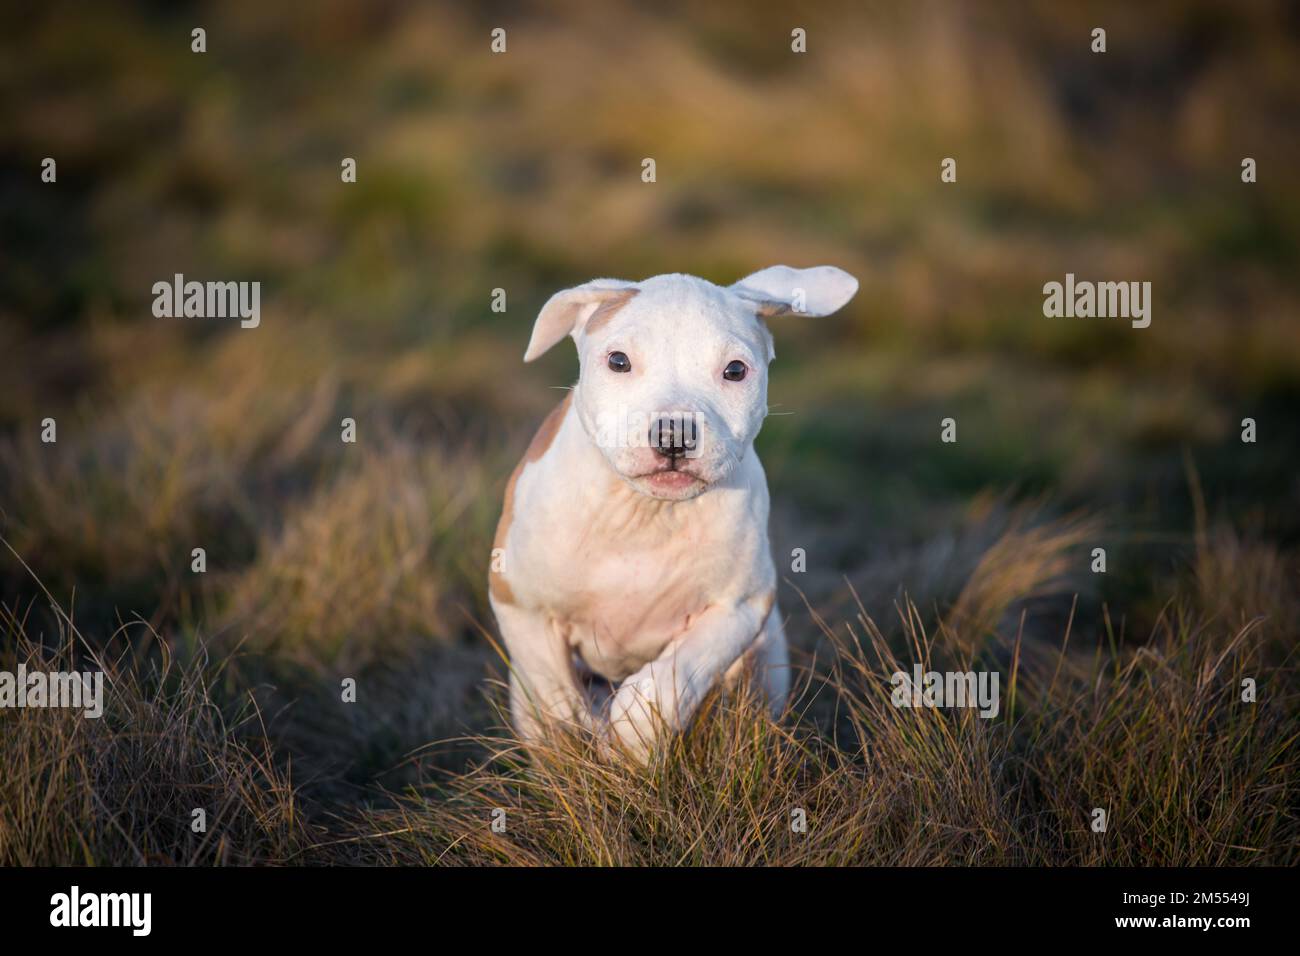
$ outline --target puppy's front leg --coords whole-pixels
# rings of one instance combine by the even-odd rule
[[[739,603],[713,606],[693,622],[688,630],[669,644],[660,657],[625,679],[611,701],[609,716],[609,734],[634,756],[644,760],[661,732],[681,730],[687,725],[706,693],[756,641],[773,606],[774,593],[766,592]]]
[[[550,720],[577,722],[585,727],[591,728],[590,709],[573,669],[571,653],[562,633],[540,612],[494,602],[494,609],[510,658],[510,703],[516,730],[525,741],[540,738],[543,721]]]

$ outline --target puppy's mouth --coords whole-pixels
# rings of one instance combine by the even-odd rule
[[[703,489],[708,484],[705,480],[681,467],[678,459],[651,471],[628,477],[631,481],[645,489],[655,497],[672,498],[686,497]]]

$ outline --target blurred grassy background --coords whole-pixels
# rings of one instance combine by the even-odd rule
[[[688,271],[725,284],[768,264],[837,264],[861,278],[862,292],[842,314],[824,320],[776,319],[770,417],[758,442],[773,490],[775,550],[808,549],[808,572],[781,586],[793,644],[808,653],[820,638],[794,586],[829,620],[850,608],[849,581],[876,615],[906,592],[924,609],[946,608],[1007,528],[1083,511],[1098,527],[1025,583],[1030,633],[1053,637],[1076,592],[1081,639],[1098,639],[1107,607],[1122,640],[1143,639],[1180,580],[1197,577],[1231,618],[1270,612],[1270,639],[1294,644],[1300,521],[1300,181],[1300,13],[1290,4],[825,3],[793,13],[782,4],[583,3],[439,5],[412,2],[117,5],[57,3],[5,5],[0,63],[0,531],[84,630],[105,643],[161,639],[180,652],[212,640],[242,651],[225,674],[232,688],[256,686],[276,741],[295,758],[310,798],[362,800],[411,776],[401,757],[419,744],[485,725],[484,678],[500,670],[487,646],[486,559],[506,477],[533,428],[577,370],[567,347],[526,368],[520,361],[536,311],[552,291],[592,278]],[[180,272],[192,279],[261,280],[262,324],[152,318],[150,285]],[[1043,318],[1041,286],[1064,276],[1152,282],[1153,324]],[[0,597],[42,621],[37,584],[7,553],[0,563]],[[339,677],[363,679],[359,705],[337,707]],[[1196,563],[1196,480],[1204,493],[1203,548]],[[1108,548],[1108,574],[1086,573],[1092,546]],[[210,572],[190,574],[190,548],[206,547]],[[359,443],[339,443],[341,417],[358,420]],[[1091,27],[1108,28],[1108,53],[1089,52]],[[945,416],[959,420],[959,444],[938,442]],[[507,28],[508,54],[489,54],[489,32]],[[38,441],[43,417],[58,419],[58,444]],[[1240,420],[1258,420],[1259,443],[1239,442]],[[790,53],[792,27],[808,30],[808,54]],[[58,159],[57,185],[38,180],[43,157]],[[940,183],[940,160],[958,159],[958,183]],[[1242,157],[1258,160],[1259,183],[1240,182]],[[190,53],[192,27],[207,29],[207,54]],[[340,183],[341,158],[357,159],[358,182]],[[640,182],[644,156],[657,159],[658,183]],[[496,287],[508,290],[508,312],[489,311]]]

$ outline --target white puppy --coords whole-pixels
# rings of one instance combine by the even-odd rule
[[[762,319],[782,313],[831,314],[849,302],[859,285],[851,275],[830,266],[799,270],[777,265],[724,288],[690,275],[661,275],[639,282],[597,280],[553,295],[539,314],[524,359],[530,362],[569,334],[580,352],[580,381],[545,421],[510,480],[494,545],[489,595],[511,659],[511,708],[518,731],[532,739],[546,717],[576,721],[644,759],[659,733],[684,727],[711,686],[731,681],[751,662],[775,713],[783,708],[789,685],[787,649],[775,597],[776,576],[767,536],[769,494],[752,444],[767,413],[767,367],[775,352]]]

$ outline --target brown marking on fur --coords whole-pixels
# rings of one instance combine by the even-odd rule
[[[493,545],[494,551],[504,548],[507,534],[513,520],[514,498],[517,481],[525,465],[539,459],[551,445],[560,427],[571,401],[571,391],[548,415],[533,437],[525,454],[512,473],[506,487],[502,514],[495,533]],[[514,604],[514,596],[504,572],[492,571],[490,575],[490,594],[501,604]]]
[[[565,397],[547,416],[532,439],[521,464],[538,460],[550,447],[559,429],[571,403],[572,392],[570,390]]]
[[[512,606],[515,602],[513,592],[508,582],[503,576],[504,572],[493,572],[490,579],[490,595],[500,604]]]
[[[764,319],[786,314],[790,312],[791,308],[789,304],[783,302],[765,301],[757,305],[756,312],[758,317]]]
[[[620,291],[604,300],[604,301],[588,320],[584,328],[584,334],[593,334],[606,324],[630,299],[638,293],[640,289],[632,288]]]

